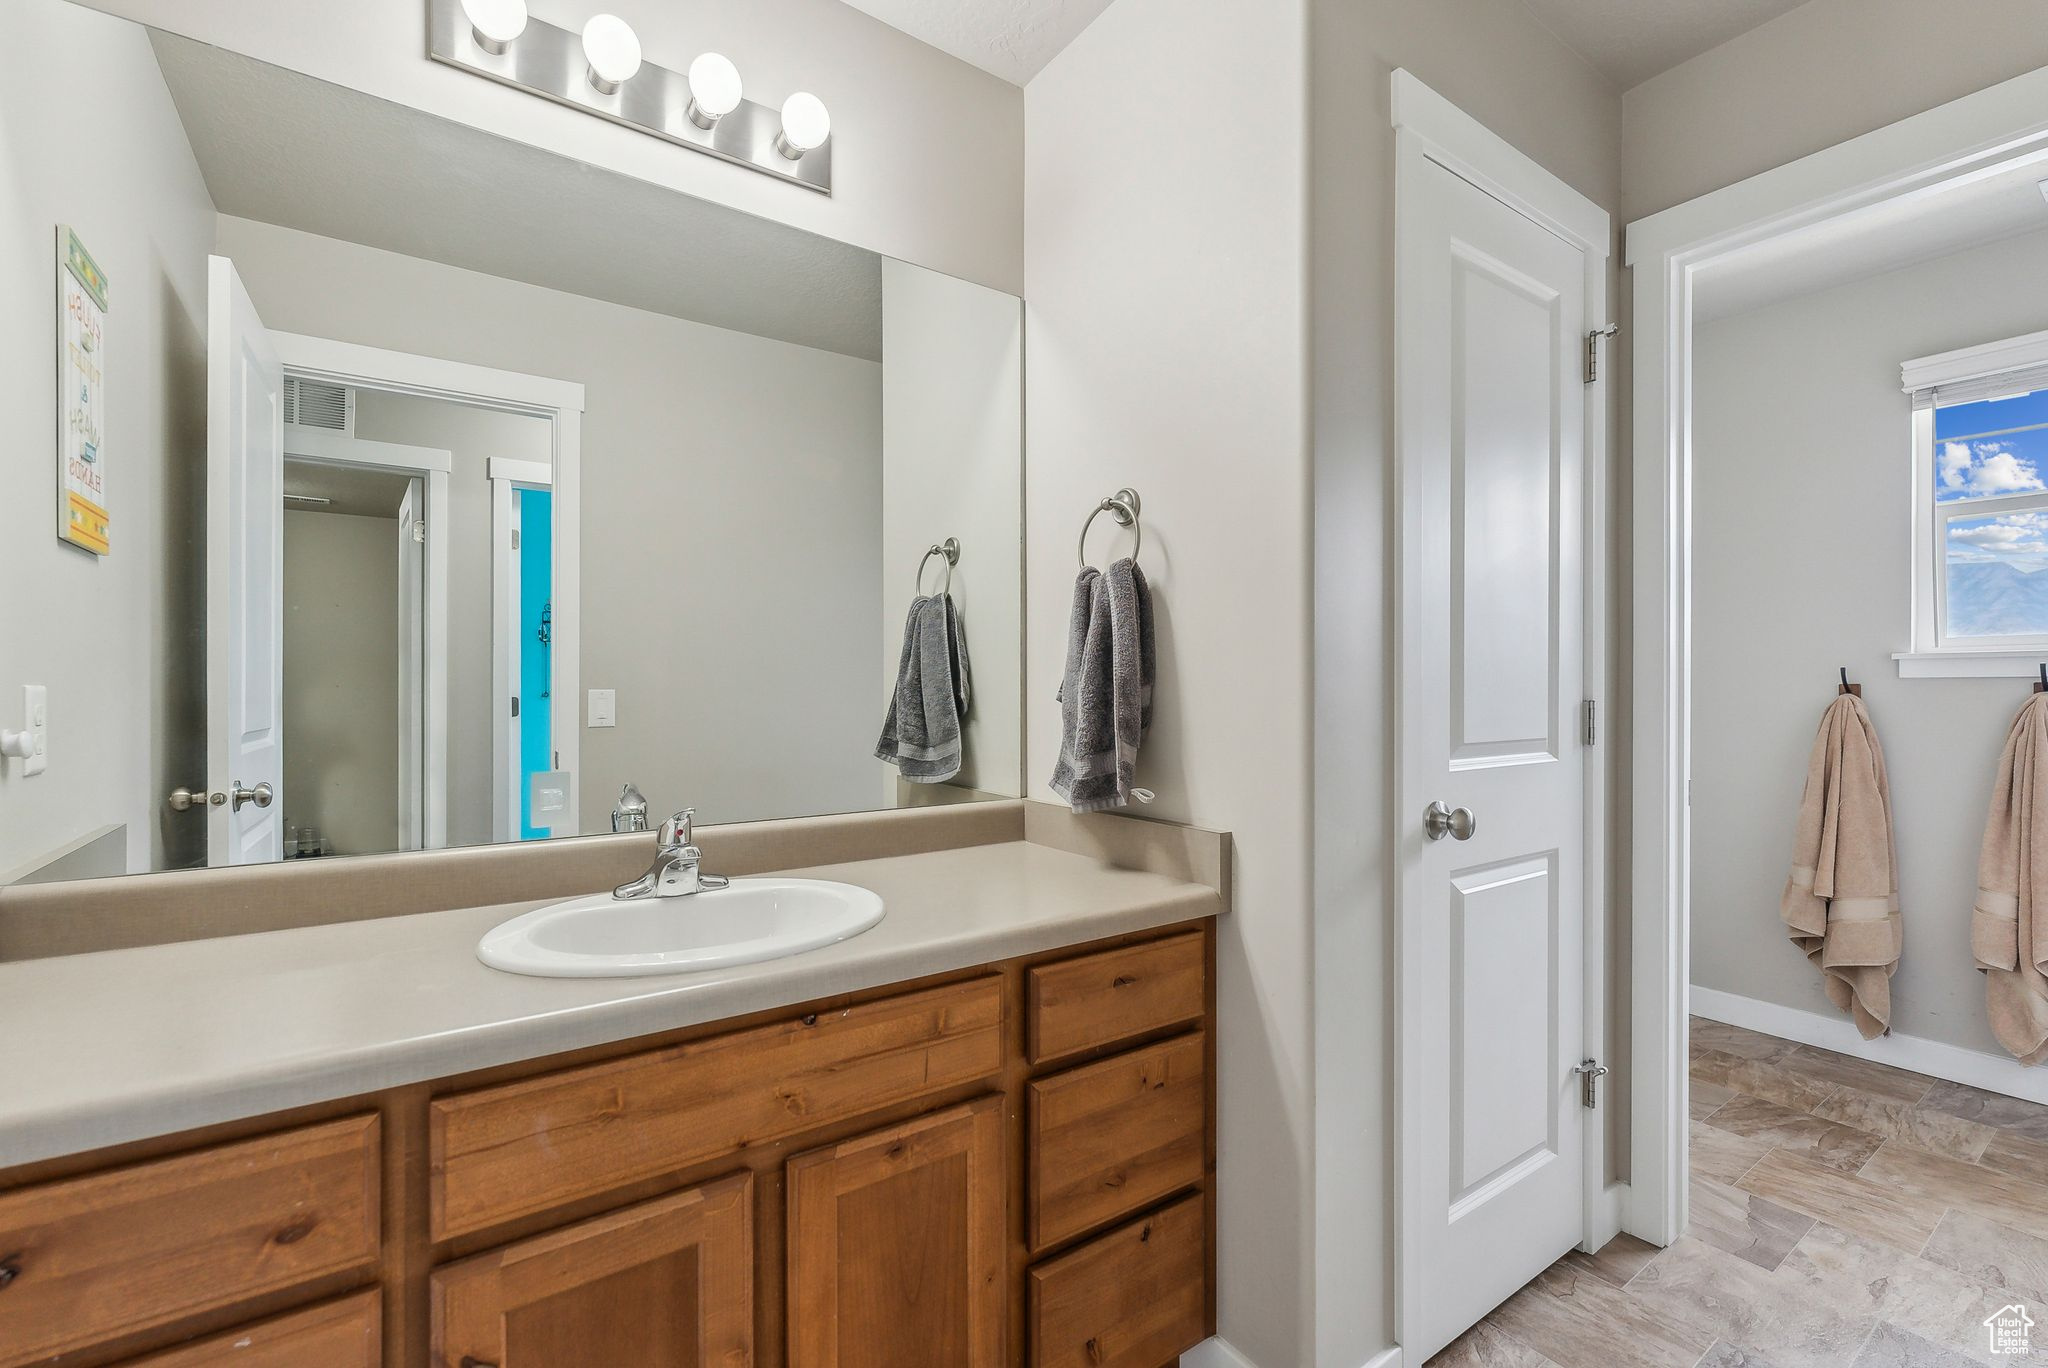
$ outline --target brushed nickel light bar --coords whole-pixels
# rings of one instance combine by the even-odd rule
[[[738,68],[719,53],[700,54],[686,75],[642,60],[638,38],[623,20],[608,14],[594,15],[580,34],[529,17],[524,0],[429,0],[429,54],[431,59],[827,195],[831,195],[831,122],[824,103],[805,91],[792,95],[779,110],[742,97]]]

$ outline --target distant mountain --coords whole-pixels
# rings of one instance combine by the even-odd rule
[[[2048,633],[2048,571],[2027,572],[2000,561],[1951,564],[1948,571],[1947,633],[1951,636],[1992,636]]]

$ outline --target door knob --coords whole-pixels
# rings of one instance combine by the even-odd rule
[[[267,782],[258,783],[253,789],[244,787],[237,780],[231,792],[232,809],[238,812],[247,804],[252,802],[261,809],[267,809],[272,805],[274,798],[273,786]]]
[[[1460,841],[1469,840],[1476,831],[1476,817],[1468,807],[1450,809],[1442,801],[1432,801],[1425,811],[1425,832],[1429,840],[1439,841],[1448,835]]]
[[[168,805],[173,811],[184,812],[196,807],[204,807],[208,802],[208,794],[203,788],[197,791],[181,786],[171,792],[168,798]]]

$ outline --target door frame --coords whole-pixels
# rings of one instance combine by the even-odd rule
[[[555,589],[558,604],[580,604],[580,436],[586,388],[578,383],[298,334],[272,333],[288,373],[336,384],[435,399],[546,419],[550,423]],[[557,708],[553,713],[552,741],[557,767],[566,773],[572,829],[564,835],[580,832],[580,715],[575,708]],[[569,610],[555,621],[553,688],[559,697],[574,700],[580,692],[580,614]]]
[[[1653,1244],[1666,1245],[1687,1223],[1688,1095],[1685,1050],[1689,986],[1692,505],[1692,273],[1727,254],[1792,231],[1969,183],[2048,154],[2048,69],[2027,73],[1631,223],[1626,229],[1625,264],[1633,269],[1633,728],[1631,1178],[1626,1229]]]
[[[425,649],[420,763],[416,773],[404,762],[407,743],[401,738],[401,785],[418,786],[418,809],[421,815],[418,848],[439,849],[447,846],[448,740],[448,657],[445,645],[448,616],[448,502],[452,455],[443,449],[368,440],[333,431],[288,422],[284,426],[284,459],[325,465],[380,468],[408,475],[424,484],[427,533],[423,602],[423,642],[443,642],[441,649]],[[287,361],[283,370],[287,378],[305,377]],[[401,829],[401,849],[417,848],[403,845],[409,834]]]
[[[492,536],[493,811],[493,834],[500,843],[521,840],[517,721],[511,713],[511,699],[518,689],[520,638],[519,609],[521,596],[513,591],[520,579],[518,555],[510,545],[515,488],[553,488],[552,469],[544,463],[492,456],[487,460],[487,475],[491,486]]]
[[[1391,115],[1395,133],[1396,305],[1392,519],[1394,632],[1392,670],[1395,736],[1402,733],[1407,561],[1413,547],[1402,520],[1404,428],[1401,407],[1400,281],[1407,275],[1399,258],[1400,218],[1432,162],[1507,205],[1584,253],[1585,319],[1594,327],[1607,318],[1611,229],[1607,213],[1406,71],[1393,72]],[[1401,812],[1389,834],[1394,904],[1395,1009],[1393,1023],[1397,1096],[1396,1155],[1396,1339],[1419,1310],[1419,1224],[1424,1200],[1416,1170],[1423,1087],[1410,1058],[1419,1045],[1405,1028],[1408,876],[1398,852],[1401,833],[1416,814]],[[1584,386],[1584,671],[1588,697],[1601,698],[1607,669],[1607,383],[1603,366],[1601,378]],[[1607,949],[1605,749],[1584,748],[1583,1027],[1587,1055],[1606,1058]],[[1599,1109],[1586,1113],[1582,1249],[1597,1249],[1620,1230],[1622,1217],[1621,1193],[1607,1185],[1606,1096]]]

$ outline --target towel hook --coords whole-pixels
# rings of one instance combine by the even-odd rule
[[[958,562],[960,547],[957,538],[948,537],[943,543],[933,544],[924,554],[919,563],[916,579],[917,593],[923,595],[922,584],[923,571],[930,558],[936,555],[942,557],[945,565],[945,577],[940,593],[949,595],[951,568]]]
[[[1846,667],[1840,667],[1840,686],[1838,690],[1838,695],[1852,695],[1861,698],[1861,685],[1851,683],[1848,677]]]
[[[1097,515],[1107,512],[1119,526],[1134,529],[1134,544],[1131,558],[1135,562],[1142,547],[1142,528],[1139,522],[1141,498],[1133,488],[1125,487],[1112,496],[1103,499],[1091,512],[1083,527],[1078,546],[1078,560],[1083,569],[1089,568],[1086,553],[1086,537]]]
[[[2039,677],[2033,686],[2032,692],[2037,693],[2048,692],[2048,663],[2042,663],[2039,668]]]

